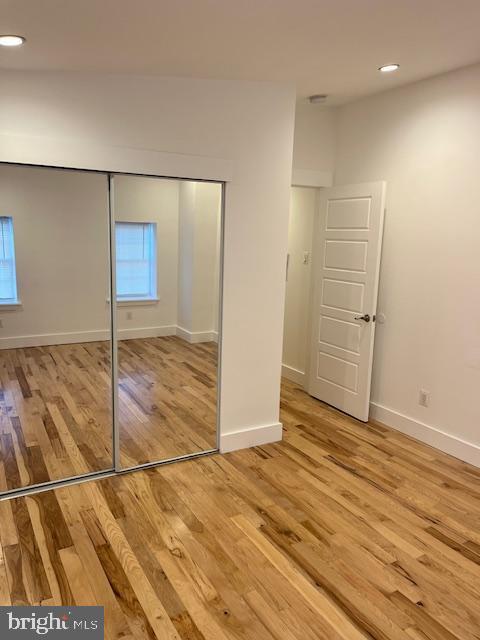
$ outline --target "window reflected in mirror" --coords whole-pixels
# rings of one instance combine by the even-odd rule
[[[17,289],[17,283],[15,257],[13,221],[12,217],[4,216],[0,216],[0,305],[18,304]]]

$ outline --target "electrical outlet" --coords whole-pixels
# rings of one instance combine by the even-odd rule
[[[419,405],[424,407],[428,407],[429,406],[430,398],[430,392],[426,390],[422,389],[419,392]]]
[[[127,320],[132,320],[133,316],[133,315],[132,311],[127,311],[126,316]]]
[[[308,265],[310,261],[310,253],[309,251],[305,251],[303,254],[303,264]]]

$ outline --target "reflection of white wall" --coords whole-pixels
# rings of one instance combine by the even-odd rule
[[[218,231],[220,223],[221,203],[221,188],[218,184],[196,183],[196,227],[195,258],[195,270],[196,274],[194,292],[195,323],[194,330],[198,331],[213,330],[217,324],[218,312],[218,287],[217,283],[218,275]]]
[[[114,176],[114,212],[116,221],[145,222],[156,223],[157,245],[157,291],[159,300],[153,304],[145,303],[126,304],[118,307],[117,318],[119,330],[128,332],[123,335],[132,336],[141,328],[146,333],[155,333],[155,329],[168,326],[170,334],[177,323],[177,286],[179,185],[178,181],[130,176]]]
[[[0,316],[3,326],[0,332],[0,347],[66,342],[103,337],[110,324],[107,301],[109,284],[108,267],[108,219],[107,178],[103,175],[2,165],[0,169],[0,214],[13,217],[15,241],[18,294],[22,305],[11,310],[0,309]]]
[[[178,271],[178,305],[177,318],[178,326],[183,328],[187,331],[191,331],[191,327],[193,323],[194,252],[195,222],[195,202],[196,196],[195,183],[191,182],[185,182],[180,185],[179,190],[178,230],[179,238]]]
[[[178,324],[186,338],[192,340],[213,339],[216,334],[218,314],[219,242],[221,188],[219,184],[184,182],[180,186],[179,229],[179,277],[178,300]]]
[[[283,369],[284,375],[302,383],[306,367],[308,333],[312,238],[317,189],[294,187],[291,192],[288,250],[289,257],[288,276],[286,287],[283,357]],[[304,263],[304,252],[309,252],[308,264]]]
[[[5,215],[13,215],[17,256],[18,283],[22,306],[0,314],[5,320],[0,343],[2,347],[107,339],[109,326],[108,291],[108,262],[107,177],[92,174],[20,167],[0,167],[1,201]],[[121,338],[176,334],[178,325],[183,329],[179,334],[187,340],[206,341],[215,339],[218,310],[218,235],[221,194],[221,185],[118,175],[114,177],[114,216],[116,221],[155,223],[157,242],[157,285],[158,301],[120,303],[117,308],[117,324]],[[185,194],[191,194],[190,207],[185,207]],[[179,201],[183,204],[180,216]]]

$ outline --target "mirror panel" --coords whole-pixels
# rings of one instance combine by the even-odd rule
[[[217,448],[217,380],[219,317],[222,184],[134,176],[116,175],[112,177],[116,275],[116,318],[118,349],[118,415],[120,466],[124,469]]]
[[[107,174],[0,164],[0,492],[66,479],[112,468],[112,423],[110,274],[109,263],[108,179]]]

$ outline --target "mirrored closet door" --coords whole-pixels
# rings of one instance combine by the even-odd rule
[[[126,175],[115,175],[111,177],[112,235],[114,252],[116,300],[117,383],[118,469],[126,469],[217,449],[218,349],[222,219],[222,184]]]
[[[0,496],[106,472],[118,472],[217,450],[218,384],[222,246],[222,183],[214,183],[0,163]]]
[[[113,468],[112,441],[112,395],[108,180],[107,174],[79,171],[1,164],[0,172],[0,493],[107,470]]]

